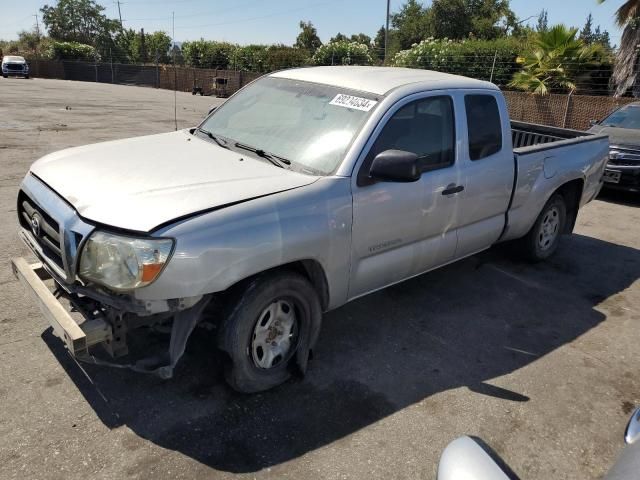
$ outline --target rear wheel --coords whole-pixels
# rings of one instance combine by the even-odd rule
[[[270,389],[286,381],[291,375],[291,367],[299,348],[312,348],[321,320],[321,309],[318,297],[313,287],[305,277],[294,272],[280,272],[257,276],[233,295],[229,302],[230,310],[223,322],[219,339],[219,345],[230,357],[225,369],[225,378],[232,388],[240,392],[251,393]]]
[[[564,198],[559,194],[554,194],[546,204],[528,234],[521,240],[524,254],[531,261],[538,262],[546,259],[552,256],[557,249],[561,235],[564,230],[566,223],[566,204]]]

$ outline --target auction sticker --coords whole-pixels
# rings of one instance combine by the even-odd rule
[[[371,100],[365,98],[343,94],[339,94],[328,104],[346,108],[355,109],[363,111],[370,111],[377,103],[377,101]]]

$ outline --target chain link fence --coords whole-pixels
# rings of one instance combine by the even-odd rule
[[[138,64],[122,63],[112,60],[108,62],[33,60],[31,64],[31,74],[36,77],[142,86],[202,94],[226,98],[264,73],[233,69],[215,69],[157,64]],[[577,91],[593,92],[593,84],[601,95],[564,94],[554,93],[542,96],[509,89],[509,82],[518,65],[502,66],[493,58],[469,60],[468,64],[458,62],[454,71],[450,71],[444,66],[435,66],[441,71],[466,75],[495,83],[503,89],[512,119],[566,128],[587,129],[591,120],[600,120],[616,108],[635,99],[627,97],[617,98],[607,95],[606,83],[603,79],[605,72],[591,70],[588,77],[581,78]],[[406,65],[413,68],[419,65]],[[585,87],[588,80],[590,87]]]

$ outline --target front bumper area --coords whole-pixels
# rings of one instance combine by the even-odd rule
[[[11,260],[12,271],[29,293],[56,334],[63,342],[70,354],[79,360],[100,365],[131,369],[137,372],[154,374],[164,379],[171,378],[177,363],[185,351],[187,340],[201,318],[212,297],[208,296],[201,297],[194,305],[176,312],[166,312],[162,314],[140,316],[130,313],[114,313],[113,309],[100,311],[91,305],[100,305],[84,297],[72,294],[61,288],[42,263],[29,264],[24,258],[15,258]],[[129,354],[126,339],[127,331],[136,328],[146,326],[150,327],[171,321],[171,336],[168,350],[160,355],[151,355],[127,364],[98,359],[89,352],[90,347],[101,345],[111,358],[123,357]],[[71,309],[65,308],[58,298],[69,300]],[[53,292],[45,282],[50,281],[55,285]],[[72,314],[80,316],[80,321],[75,320]],[[82,301],[88,302],[88,307],[82,305]]]
[[[76,322],[69,312],[59,301],[45,283],[45,280],[53,279],[41,263],[30,264],[23,258],[13,258],[11,262],[13,273],[23,285],[32,298],[36,301],[43,315],[47,320],[58,337],[61,338],[69,352],[74,356],[88,354],[89,347],[105,342],[111,342],[113,338],[112,326],[103,318],[97,318],[86,320],[80,324]]]
[[[604,188],[635,192],[640,192],[640,165],[636,166],[628,165],[622,165],[609,163],[606,167],[605,172],[605,177]],[[608,181],[608,178],[612,178],[616,181]]]

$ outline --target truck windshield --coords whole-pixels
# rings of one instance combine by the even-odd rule
[[[231,140],[230,145],[236,142],[249,145],[273,155],[291,160],[294,167],[310,173],[325,175],[334,171],[342,161],[355,136],[379,100],[375,95],[307,82],[271,77],[265,77],[239,92],[226,102],[208,119],[200,126],[213,134]]]
[[[617,128],[634,129],[640,129],[640,105],[628,105],[617,110],[604,120],[602,121],[602,125],[605,126]]]

